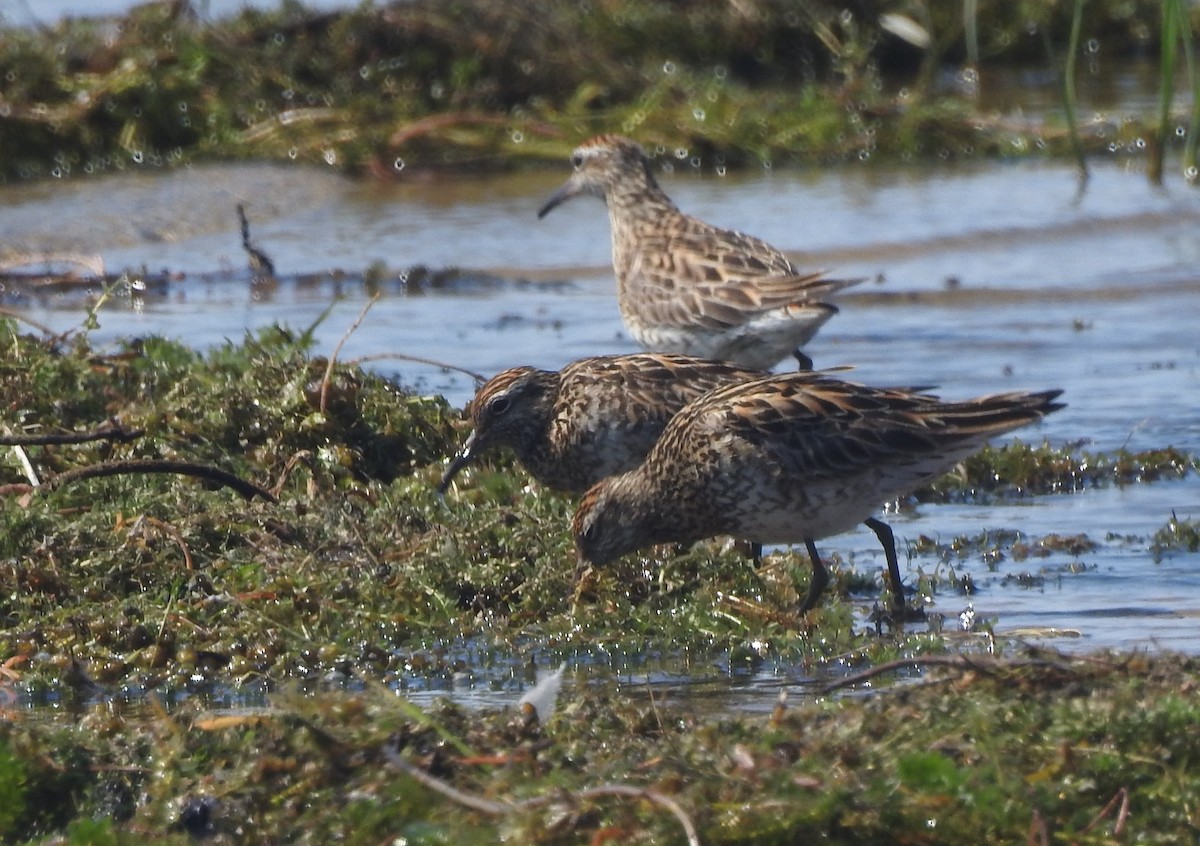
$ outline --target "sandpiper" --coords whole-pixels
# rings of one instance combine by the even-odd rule
[[[814,543],[865,522],[883,543],[888,564],[893,611],[903,621],[906,611],[892,529],[871,514],[879,507],[943,473],[995,436],[1035,421],[1064,406],[1054,401],[1062,391],[1004,393],[951,402],[912,389],[867,387],[818,372],[768,376],[719,388],[686,405],[670,422],[644,462],[634,470],[605,479],[588,490],[577,509],[572,528],[579,555],[579,573],[649,544],[691,541],[727,534],[762,544],[805,543],[814,572],[801,612],[814,607],[829,579]]]
[[[457,472],[492,447],[510,446],[526,469],[544,486],[579,494],[603,478],[636,468],[650,451],[671,417],[690,401],[718,387],[767,375],[733,364],[678,355],[644,353],[583,358],[556,372],[520,366],[500,372],[479,389],[467,410],[473,426],[472,433],[447,470],[438,490],[444,493]]]
[[[628,138],[603,134],[577,147],[572,156],[574,175],[539,209],[539,218],[576,195],[600,196],[608,206],[612,235],[612,250],[621,316],[630,333],[647,349],[733,361],[745,367],[767,369],[792,353],[804,364],[808,359],[799,351],[838,309],[820,298],[861,280],[829,279],[823,273],[798,270],[781,251],[754,237],[714,226],[682,213],[656,182],[643,147]]]

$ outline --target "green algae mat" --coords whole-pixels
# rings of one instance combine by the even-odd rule
[[[0,450],[0,770],[0,835],[5,842],[424,843],[793,843],[1180,843],[1196,837],[1200,745],[1197,662],[1177,656],[1054,654],[983,634],[968,641],[935,631],[876,631],[853,611],[880,588],[835,557],[832,597],[803,619],[791,612],[809,568],[803,556],[776,554],[757,573],[735,549],[661,550],[601,574],[592,592],[572,607],[571,500],[537,489],[503,455],[465,475],[444,502],[433,489],[463,435],[460,412],[377,375],[313,354],[310,332],[278,328],[202,354],[154,337],[94,350],[85,332],[52,338],[0,321]],[[1194,474],[1196,458],[1175,450],[1093,455],[1018,443],[986,451],[918,495],[924,501],[982,500],[1116,483],[1139,484]],[[713,659],[747,660],[766,643],[772,654],[809,670],[814,682],[766,711],[713,708],[586,668],[596,654],[658,654],[679,674]],[[406,693],[428,681],[535,654],[543,670],[567,663],[562,691],[536,706],[472,709],[442,701],[418,708]],[[1087,535],[1016,539],[982,535],[955,543],[982,553],[1000,543],[1017,556],[1025,543],[1087,549]],[[1176,519],[1152,541],[1159,550],[1196,549],[1197,526]],[[961,587],[923,577],[920,589],[936,593]]]
[[[775,0],[723,3],[688,1],[527,4],[518,0],[411,0],[319,14],[293,2],[224,19],[200,20],[189,3],[146,3],[119,20],[67,19],[42,28],[5,27],[0,38],[0,179],[25,180],[166,167],[199,160],[252,158],[303,162],[381,178],[406,178],[416,169],[509,167],[521,162],[563,162],[578,141],[601,132],[625,133],[683,166],[713,168],[889,159],[918,160],[1091,154],[1162,158],[1179,150],[1194,165],[1197,112],[1172,113],[1174,65],[1190,76],[1200,11],[1174,0],[1092,0],[1088,3],[847,3]],[[1143,104],[1158,95],[1166,105],[1153,115],[1123,106],[1121,84],[1085,103],[1064,86],[1076,78],[1110,79],[1136,61],[1161,59],[1162,85],[1151,68],[1136,79]],[[1029,80],[1061,80],[1062,102],[1031,113],[995,104],[994,94],[1026,94]],[[1020,72],[1006,93],[1001,71]]]

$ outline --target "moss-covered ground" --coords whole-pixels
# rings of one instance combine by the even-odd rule
[[[165,166],[200,159],[257,158],[322,163],[356,173],[403,178],[405,168],[509,167],[522,162],[562,160],[577,142],[597,132],[622,132],[667,155],[706,169],[791,162],[821,163],[872,158],[932,159],[1067,154],[1071,149],[1064,117],[1054,108],[1045,117],[991,112],[979,97],[994,84],[993,69],[1018,66],[1050,80],[1065,68],[1072,2],[881,3],[767,0],[728,3],[619,1],[531,4],[515,0],[415,0],[318,15],[293,2],[219,21],[199,21],[188,3],[149,3],[118,20],[67,20],[39,28],[8,26],[0,40],[0,178],[24,179]],[[1163,3],[1153,0],[1095,0],[1086,4],[1080,35],[1081,69],[1098,74],[1158,55]],[[1142,155],[1157,136],[1158,115],[1087,110],[1081,123],[1081,142],[1086,151]],[[1188,120],[1181,115],[1170,142],[1182,145]]]
[[[503,456],[464,475],[443,502],[433,488],[462,435],[459,412],[381,377],[315,356],[307,333],[277,329],[202,354],[154,337],[97,352],[85,333],[49,339],[10,321],[0,323],[0,385],[6,445],[0,476],[0,834],[8,842],[271,842],[686,842],[685,825],[665,804],[673,801],[703,843],[1111,842],[1115,826],[1141,842],[1184,843],[1197,832],[1197,666],[1188,658],[1036,655],[984,636],[985,651],[927,629],[877,632],[855,613],[881,594],[877,580],[834,558],[835,586],[820,608],[801,620],[792,612],[809,571],[803,555],[775,554],[757,571],[734,549],[660,550],[606,572],[576,608],[569,599],[574,562],[568,534],[572,500],[538,489]],[[536,654],[544,667],[580,654],[649,654],[731,665],[763,655],[809,671],[818,686],[895,661],[937,662],[916,672],[911,665],[854,686],[861,694],[794,699],[770,714],[698,713],[686,704],[585,674],[567,687],[554,714],[414,706],[401,694],[409,685],[479,669],[454,655],[453,644],[472,644],[477,656]],[[1196,457],[1171,450],[1112,455],[1016,444],[984,452],[918,495],[917,500],[1006,499],[1106,484],[1143,484],[1196,472]],[[1079,554],[1093,542],[1088,537],[992,535],[912,546],[915,556]],[[152,460],[217,470],[255,486],[239,492],[212,476],[140,472]],[[1194,548],[1195,526],[1175,519],[1152,540],[1164,551]],[[34,446],[29,438],[97,432],[99,440]],[[936,594],[968,589],[948,578],[921,578],[921,590]],[[462,794],[449,798],[401,768],[415,767]],[[117,476],[86,477],[96,466],[124,468]]]

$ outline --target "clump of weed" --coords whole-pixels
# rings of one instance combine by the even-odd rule
[[[1156,531],[1152,539],[1150,548],[1157,561],[1167,554],[1174,552],[1195,552],[1200,551],[1200,521],[1193,519],[1181,519],[1173,512],[1170,519],[1162,528]]]
[[[945,475],[916,494],[919,501],[943,502],[1070,492],[1111,484],[1124,485],[1182,478],[1195,471],[1200,465],[1196,457],[1173,447],[1134,452],[1122,449],[1112,453],[1092,453],[1073,446],[1056,447],[1046,444],[1035,446],[1016,441],[999,447],[987,446],[962,462],[954,472]]]

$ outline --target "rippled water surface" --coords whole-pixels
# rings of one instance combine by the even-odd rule
[[[1099,161],[1082,193],[1073,170],[1057,164],[1025,163],[759,172],[721,177],[689,168],[663,176],[664,186],[686,211],[761,236],[814,266],[870,279],[841,299],[842,309],[808,349],[818,365],[854,364],[854,378],[874,383],[934,384],[953,397],[1017,388],[1062,387],[1069,407],[1021,437],[1057,444],[1082,441],[1092,450],[1200,447],[1200,195],[1180,185],[1155,190],[1135,168]],[[65,251],[101,257],[109,272],[129,268],[180,273],[175,283],[143,292],[120,291],[100,310],[98,340],[156,332],[205,347],[276,321],[303,328],[339,300],[317,332],[319,351],[330,351],[367,301],[360,273],[373,262],[384,268],[383,295],[341,351],[342,359],[387,354],[421,356],[487,375],[520,363],[555,368],[582,355],[633,351],[615,307],[605,210],[598,201],[578,200],[538,222],[535,209],[566,175],[565,171],[471,178],[416,177],[393,186],[357,183],[323,172],[277,166],[238,165],[111,177],[95,181],[0,188],[0,247],[34,253]],[[907,579],[939,566],[971,574],[980,591],[973,597],[938,597],[950,628],[968,602],[999,631],[1054,628],[1068,633],[1052,643],[1065,649],[1138,648],[1200,652],[1200,554],[1152,556],[1149,541],[1171,517],[1200,518],[1200,483],[1193,479],[1040,498],[1008,507],[930,506],[891,517],[899,542],[1013,529],[1030,536],[1086,533],[1099,547],[1074,559],[1065,553],[989,567],[977,556],[944,563],[923,555],[908,561]],[[82,323],[87,295],[80,292],[8,292],[0,302],[59,332]],[[474,391],[469,376],[412,361],[379,360],[373,365],[461,406]],[[271,290],[251,290],[233,211],[237,202],[246,202],[256,243],[272,257],[284,281]],[[720,664],[672,675],[669,668],[653,670],[662,683],[723,674],[754,689],[798,681],[792,668],[766,661],[743,676]],[[445,689],[503,696],[524,684],[514,665],[446,682]],[[874,537],[865,531],[827,540],[822,546],[871,572],[883,567]],[[611,660],[614,669],[642,672],[641,660]]]

